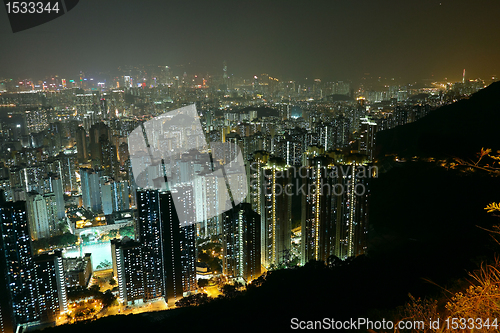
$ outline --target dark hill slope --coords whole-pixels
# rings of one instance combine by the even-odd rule
[[[415,122],[377,133],[377,154],[379,158],[389,154],[396,154],[402,157],[421,156],[444,157],[452,156],[471,157],[483,147],[487,147],[500,150],[500,82],[495,82],[486,88],[474,94],[468,99],[459,101],[453,104],[442,107],[432,112],[427,116]]]

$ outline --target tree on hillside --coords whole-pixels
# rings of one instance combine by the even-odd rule
[[[199,280],[198,278],[198,284],[199,288],[206,288],[204,287],[208,286],[209,279],[208,281],[208,279],[204,279],[200,278]]]
[[[497,155],[491,154],[492,150],[490,149],[481,148],[481,151],[477,155],[477,160],[465,159],[455,157],[454,160],[455,163],[450,168],[458,168],[467,171],[472,171],[481,170],[486,172],[494,176],[500,175],[500,151],[497,151]]]
[[[208,295],[204,293],[199,293],[184,297],[180,299],[180,300],[176,302],[176,306],[179,307],[197,306],[205,304],[211,301],[213,299],[209,297],[208,296]]]

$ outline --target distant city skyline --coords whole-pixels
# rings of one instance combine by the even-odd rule
[[[401,77],[395,77],[381,76],[376,73],[364,73],[359,77],[338,78],[334,77],[301,77],[279,76],[273,75],[273,71],[257,71],[255,74],[246,76],[236,75],[228,70],[228,77],[242,81],[253,82],[255,75],[259,78],[264,78],[263,75],[273,77],[283,82],[293,81],[299,84],[313,84],[315,80],[320,80],[324,83],[329,82],[343,82],[352,83],[354,88],[362,86],[369,89],[387,87],[390,85],[414,85],[416,84],[429,86],[433,83],[442,83],[446,82],[450,83],[461,82],[463,78],[462,74],[464,70],[466,71],[465,80],[475,80],[480,79],[489,84],[498,80],[499,75],[490,75],[485,77],[475,76],[464,68],[458,73],[448,73],[452,75],[437,78],[433,76],[425,78],[406,80]],[[104,88],[110,88],[110,83],[104,78],[116,78],[120,77],[120,68],[126,67],[135,68],[139,68],[146,66],[163,67],[162,65],[152,64],[139,64],[133,65],[119,66],[100,71],[88,71],[84,69],[66,75],[56,72],[37,76],[29,74],[24,76],[0,76],[0,80],[32,80],[36,82],[45,80],[56,77],[60,79],[73,80],[78,81],[79,73],[84,73],[87,81],[91,79],[98,81],[102,79],[106,85]],[[185,72],[190,78],[195,77],[199,77],[206,80],[221,78],[222,68],[218,71],[214,69],[212,71],[200,69],[197,72],[195,69],[189,70],[190,64],[187,66],[181,65],[175,66],[172,70],[172,76],[181,78]]]
[[[112,70],[121,65],[155,64],[171,66],[174,70],[181,65],[191,67],[188,72],[217,74],[222,71],[223,61],[227,61],[228,73],[241,77],[249,77],[263,73],[284,79],[319,78],[323,80],[350,80],[358,84],[366,72],[376,78],[394,78],[402,84],[424,80],[459,80],[465,67],[470,78],[490,79],[495,75],[500,75],[499,61],[500,45],[496,32],[500,30],[500,24],[495,16],[500,6],[499,2],[489,1],[478,7],[467,1],[448,1],[427,0],[423,1],[400,2],[392,1],[382,3],[367,1],[350,2],[346,1],[302,3],[292,1],[267,3],[256,1],[243,3],[205,2],[174,3],[158,2],[134,3],[130,1],[82,2],[66,15],[38,27],[14,34],[9,27],[5,8],[2,14],[6,18],[0,22],[0,43],[7,52],[0,53],[0,77],[25,78],[55,75],[73,77],[81,70],[95,73]]]

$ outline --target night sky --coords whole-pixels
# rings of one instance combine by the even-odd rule
[[[358,80],[366,73],[376,77],[395,78],[399,81],[416,81],[424,79],[442,80],[446,77],[451,80],[460,80],[463,68],[467,69],[467,77],[489,79],[494,75],[500,75],[500,1],[425,0],[411,1],[338,0],[316,1],[177,1],[82,0],[74,9],[57,19],[37,27],[13,34],[10,28],[5,8],[1,5],[0,22],[0,77],[38,77],[57,74],[61,76],[76,77],[79,71],[94,72],[116,69],[120,65],[154,64],[170,66],[182,72],[177,66],[191,64],[187,73],[221,73],[223,60],[227,60],[229,74],[248,77],[264,73],[286,79],[320,78],[324,80]]]

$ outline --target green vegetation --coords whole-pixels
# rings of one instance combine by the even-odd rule
[[[108,232],[102,234],[100,238],[103,241],[108,241],[112,239],[119,238],[128,237],[132,239],[136,238],[135,237],[135,233],[134,226],[123,226],[122,228],[109,230]]]
[[[201,305],[206,304],[212,300],[212,298],[208,297],[207,294],[203,293],[197,293],[199,294],[195,294],[182,298],[174,304],[178,307],[182,307],[197,306]]]
[[[204,279],[200,278],[199,280],[198,278],[198,287],[200,288],[204,288],[208,286],[209,285],[209,281],[208,279]]]
[[[108,235],[109,239],[111,239],[118,238],[116,237],[120,234],[119,233],[118,229],[113,229],[111,230],[107,233],[107,237]]]
[[[90,241],[90,235],[84,234],[80,236],[81,239],[84,244],[87,243],[91,242]]]
[[[58,223],[57,227],[61,234],[69,233],[69,227],[67,223],[64,220],[59,222]]]
[[[188,296],[183,298],[176,302],[176,306],[179,307],[200,306],[216,300],[229,299],[234,298],[240,295],[243,295],[246,289],[244,285],[238,282],[233,283],[235,284],[221,284],[220,290],[223,295],[219,295],[216,299],[209,297],[204,293],[199,293]],[[209,280],[203,279],[199,279],[197,283],[208,284]]]
[[[222,272],[222,263],[221,259],[222,253],[222,247],[220,243],[209,241],[207,241],[198,247],[198,259],[199,261],[207,264],[211,272],[218,273]]]
[[[77,236],[68,232],[61,235],[54,236],[49,238],[43,238],[32,242],[35,253],[39,250],[44,250],[51,249],[62,248],[75,245],[78,239]]]
[[[100,301],[103,305],[105,307],[112,305],[115,302],[116,298],[111,292],[110,289],[104,292],[100,292],[100,289],[98,285],[93,285],[89,288],[79,287],[68,288],[67,294],[69,301],[75,301],[86,298],[92,297]]]
[[[134,226],[132,225],[130,226],[125,226],[120,228],[119,231],[120,235],[123,237],[128,237],[132,239],[136,238],[135,237],[135,233]]]
[[[424,323],[424,329],[410,331],[413,332],[454,332],[464,323],[459,321],[453,327],[451,322],[449,328],[442,322],[440,331],[429,326],[429,318],[435,319],[456,318],[465,321],[466,325],[473,324],[470,328],[476,328],[478,332],[487,331],[497,331],[500,325],[498,321],[500,314],[500,259],[496,256],[491,264],[482,264],[480,268],[469,274],[470,279],[458,280],[453,288],[443,288],[443,293],[435,297],[416,298],[410,294],[410,299],[404,306],[400,306],[388,316],[395,323],[403,320],[420,321]],[[495,226],[495,233],[500,232],[500,226]],[[396,328],[395,332],[402,332]]]
[[[112,267],[112,263],[107,260],[102,261],[104,262],[99,263],[96,267],[97,270],[101,270],[108,269]]]
[[[36,254],[39,250],[43,251],[53,249],[61,249],[67,247],[76,245],[79,237],[69,232],[65,232],[64,234],[59,235],[48,238],[42,238],[38,240],[32,242],[34,251]],[[128,237],[134,239],[135,235],[134,226],[124,226],[119,229],[115,229],[111,230],[107,233],[102,234],[100,238],[97,232],[93,235],[96,239],[100,239],[100,241],[108,241],[115,238],[119,238]],[[90,242],[90,235],[86,234],[82,234],[80,237],[84,244]],[[67,227],[66,223],[61,222],[59,225],[63,230],[65,225]]]
[[[91,308],[87,308],[89,309],[84,309],[79,311],[75,313],[75,318],[78,319],[84,318],[89,316],[95,313],[95,309]]]

